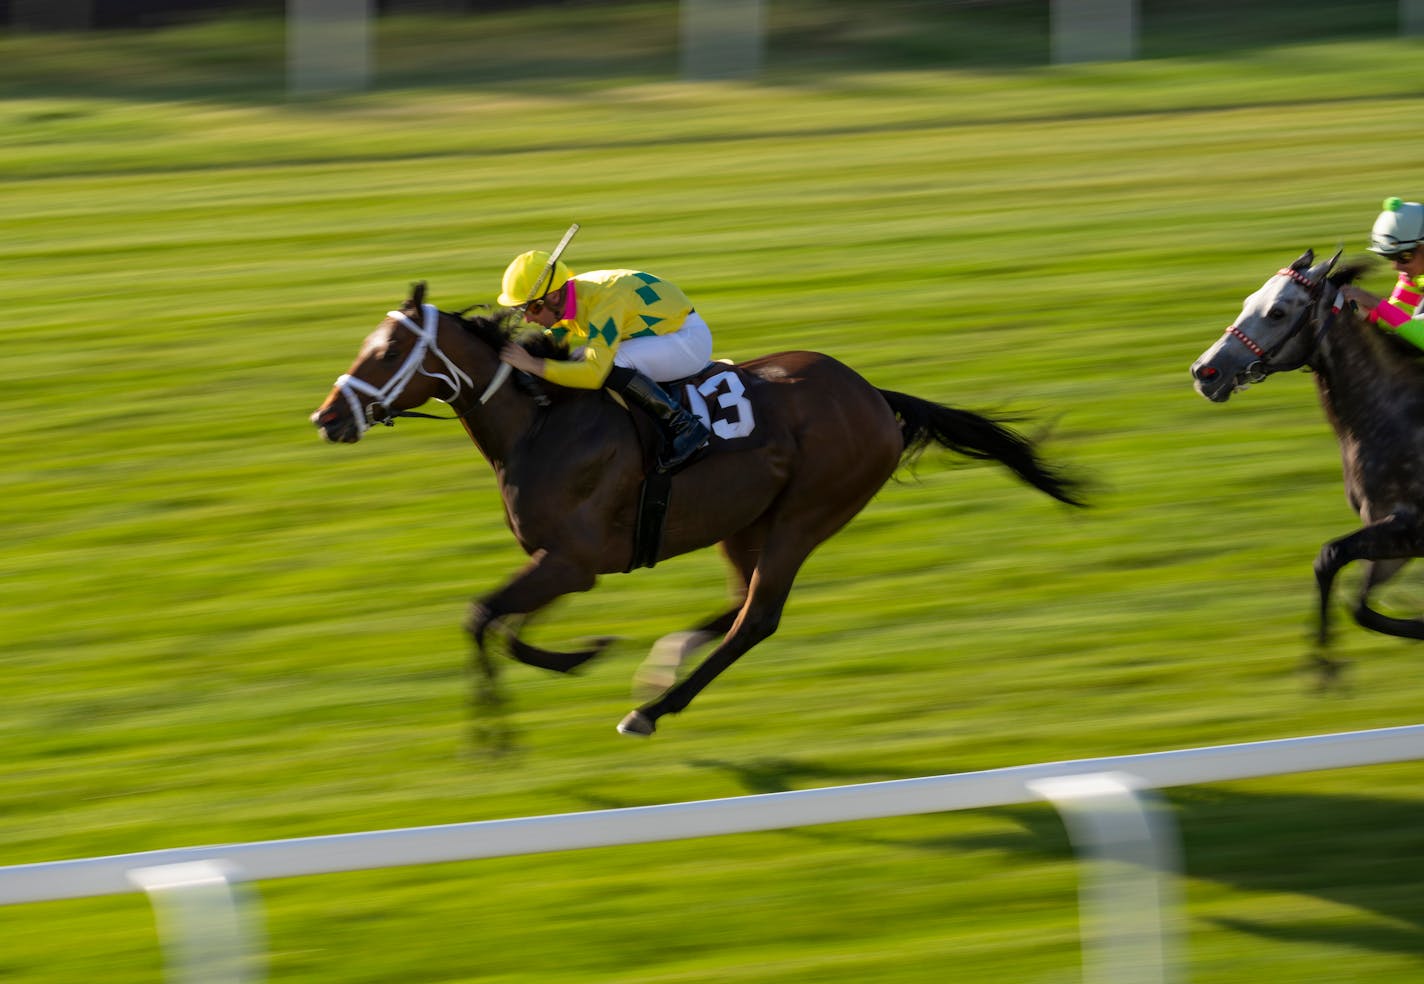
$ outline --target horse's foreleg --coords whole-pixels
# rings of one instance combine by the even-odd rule
[[[1314,566],[1318,592],[1318,615],[1316,667],[1321,671],[1322,684],[1334,683],[1342,664],[1325,654],[1331,643],[1330,624],[1330,602],[1334,579],[1346,565],[1355,561],[1373,561],[1357,600],[1353,615],[1361,625],[1388,634],[1424,639],[1424,622],[1391,618],[1369,608],[1369,597],[1372,591],[1391,577],[1406,560],[1424,554],[1424,539],[1411,511],[1398,511],[1352,533],[1328,543],[1321,549]]]
[[[1325,544],[1317,556],[1314,566],[1318,598],[1316,641],[1317,647],[1322,651],[1328,648],[1330,643],[1330,602],[1334,580],[1339,571],[1348,560],[1342,560],[1342,545],[1347,538]]]
[[[491,627],[497,628],[505,638],[511,656],[521,662],[549,670],[567,673],[603,652],[612,640],[607,638],[597,639],[589,649],[568,653],[551,651],[530,645],[519,638],[518,628],[509,618],[533,614],[561,596],[590,589],[596,581],[592,568],[541,549],[518,574],[498,590],[472,602],[466,624],[484,666],[489,665],[486,654],[485,635]]]
[[[1358,624],[1374,631],[1405,638],[1424,639],[1424,618],[1402,618],[1386,615],[1371,607],[1370,599],[1373,591],[1390,580],[1409,561],[1403,560],[1369,562],[1367,575],[1357,597],[1353,615]]]
[[[471,736],[473,744],[495,754],[503,754],[514,746],[516,732],[509,718],[507,702],[499,685],[498,669],[485,644],[485,634],[491,619],[488,610],[473,605],[465,624],[473,643],[471,660],[469,666],[471,685],[470,697],[471,725]]]

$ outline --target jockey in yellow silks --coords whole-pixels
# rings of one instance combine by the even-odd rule
[[[569,360],[542,359],[511,343],[501,351],[502,361],[561,386],[590,389],[606,386],[650,414],[663,435],[665,449],[658,464],[666,472],[684,463],[708,441],[709,431],[700,420],[676,403],[658,383],[689,377],[704,368],[712,358],[711,330],[678,286],[646,272],[625,269],[603,270],[576,275],[560,260],[549,270],[549,253],[531,250],[515,258],[504,272],[498,304],[520,308],[526,321],[543,327],[547,335],[569,348]]]
[[[1353,285],[1341,289],[1342,296],[1366,310],[1366,317],[1382,329],[1398,336],[1424,350],[1424,312],[1419,311],[1424,297],[1424,204],[1403,201],[1395,196],[1385,200],[1383,208],[1372,229],[1370,250],[1394,264],[1398,277],[1390,296],[1382,300]]]

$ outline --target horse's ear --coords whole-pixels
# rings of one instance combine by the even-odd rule
[[[1324,282],[1331,272],[1343,252],[1342,246],[1333,256],[1311,268],[1306,275],[1312,280],[1319,282]]]
[[[407,306],[418,308],[424,303],[426,288],[426,281],[417,281],[412,284],[411,291],[411,296],[407,302]]]
[[[1290,269],[1299,272],[1303,271],[1309,268],[1314,260],[1314,254],[1312,249],[1307,249],[1298,259],[1291,264]]]

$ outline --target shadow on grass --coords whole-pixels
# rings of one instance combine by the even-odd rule
[[[1414,955],[1424,951],[1424,898],[1416,889],[1424,879],[1424,833],[1420,802],[1361,796],[1253,793],[1223,785],[1162,790],[1180,834],[1183,873],[1186,879],[1218,883],[1238,892],[1303,896],[1373,914],[1398,925],[1361,927],[1317,920],[1298,922],[1285,915],[1279,922],[1212,917],[1213,924],[1238,932],[1289,941],[1332,941],[1384,953]],[[937,838],[878,837],[830,824],[793,832],[817,842],[862,844],[915,849],[949,858],[958,853],[992,851],[1027,860],[1067,860],[1075,856],[1061,818],[1045,803],[973,811],[1010,821],[1018,830]],[[702,760],[691,765],[728,772],[749,794],[784,791],[813,785],[858,783],[905,777],[785,758],[769,758],[742,764]]]

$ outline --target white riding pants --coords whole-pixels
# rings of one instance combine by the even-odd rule
[[[711,361],[713,344],[710,328],[698,313],[693,311],[677,331],[661,335],[649,335],[628,339],[621,342],[613,360],[614,365],[633,369],[660,383],[683,378],[695,374]]]

